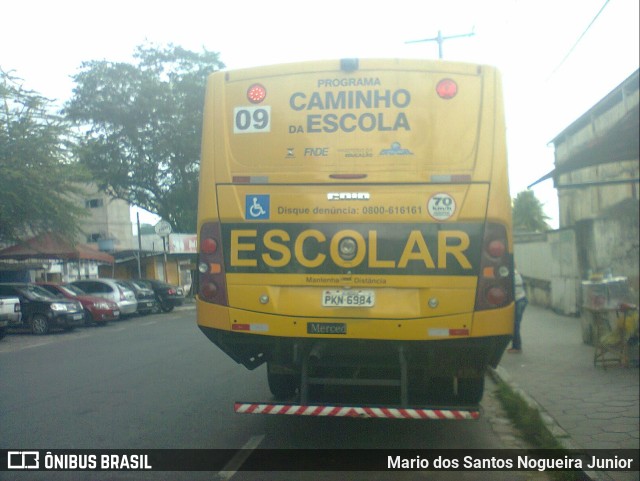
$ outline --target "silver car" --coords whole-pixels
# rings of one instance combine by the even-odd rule
[[[137,301],[134,292],[129,288],[117,280],[113,279],[90,279],[74,281],[70,283],[80,288],[85,293],[92,295],[105,298],[111,300],[117,304],[122,315],[130,315],[136,313],[137,307]]]

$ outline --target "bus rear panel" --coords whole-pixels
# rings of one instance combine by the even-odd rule
[[[266,362],[269,387],[275,397],[305,406],[352,405],[443,407],[477,406],[482,397],[485,369],[497,365],[513,331],[513,256],[504,121],[499,74],[493,67],[437,61],[349,59],[265,67],[214,73],[209,80],[205,105],[199,201],[199,289],[197,299],[198,325],[208,338],[233,359],[252,370]]]

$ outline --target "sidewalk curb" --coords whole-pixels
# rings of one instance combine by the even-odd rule
[[[184,304],[184,305],[176,307],[174,310],[179,311],[191,310],[195,310],[196,307],[195,304]]]
[[[196,306],[195,300],[189,299],[185,299],[185,300],[182,305],[176,307],[174,310],[178,311],[182,311],[195,310]]]
[[[513,391],[525,401],[530,408],[538,411],[545,426],[563,448],[569,450],[585,450],[574,442],[569,433],[564,430],[556,421],[552,416],[550,416],[544,408],[519,386],[515,383],[507,370],[503,366],[498,366],[494,369],[489,367],[489,373],[495,382],[507,384]],[[608,475],[592,471],[587,471],[581,470],[581,472],[589,481],[614,481]]]

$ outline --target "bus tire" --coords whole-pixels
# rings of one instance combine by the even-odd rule
[[[453,377],[434,377],[429,380],[428,389],[428,402],[438,405],[449,404],[453,403]]]
[[[484,389],[484,376],[480,377],[474,378],[458,378],[458,400],[463,404],[470,404],[474,405],[479,403],[483,397]]]
[[[289,374],[273,373],[268,364],[267,369],[268,384],[271,392],[276,400],[284,400],[289,399],[295,395],[297,387],[297,381],[296,376]]]

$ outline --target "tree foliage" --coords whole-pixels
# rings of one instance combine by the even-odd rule
[[[80,161],[89,169],[100,188],[111,195],[143,208],[169,221],[177,232],[194,232],[196,227],[197,197],[202,116],[206,78],[212,72],[224,67],[217,53],[204,50],[199,54],[173,45],[163,46],[143,45],[137,47],[134,54],[135,64],[102,60],[84,62],[79,71],[73,78],[76,84],[72,98],[65,107],[65,113],[74,123],[84,129],[79,151]]]
[[[70,127],[63,118],[53,112],[51,101],[24,87],[22,81],[13,74],[0,68],[0,242],[8,243],[46,232],[57,232],[72,241],[79,233],[78,221],[85,211],[69,196],[78,192],[78,186],[73,182],[86,180],[81,170],[73,163],[70,155],[71,135]]]
[[[543,205],[535,196],[534,192],[530,190],[519,192],[513,202],[513,226],[515,231],[532,232],[542,232],[550,228],[546,221],[550,219],[544,212]]]

